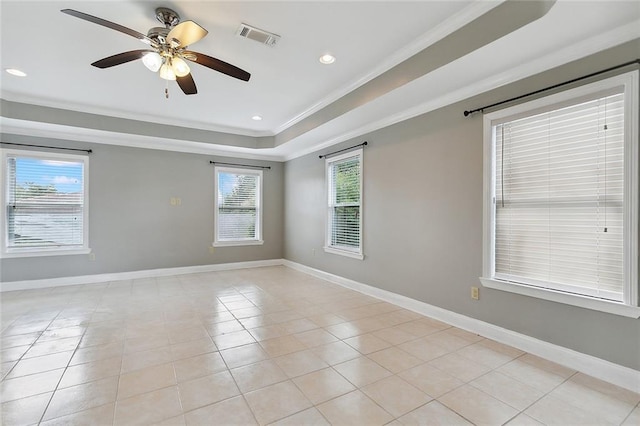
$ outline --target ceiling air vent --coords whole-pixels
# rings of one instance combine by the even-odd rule
[[[242,23],[236,33],[238,35],[241,37],[247,38],[272,47],[276,45],[276,44],[280,38],[280,36],[251,26],[246,24]]]

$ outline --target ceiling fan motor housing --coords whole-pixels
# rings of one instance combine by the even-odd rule
[[[166,28],[170,28],[176,26],[180,21],[180,17],[178,13],[168,8],[160,7],[155,10],[157,20],[165,25]]]

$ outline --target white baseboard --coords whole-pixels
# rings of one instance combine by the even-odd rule
[[[288,267],[396,305],[465,330],[513,347],[616,385],[635,392],[640,393],[640,371],[619,365],[605,360],[544,341],[444,309],[394,293],[284,259],[283,264]]]
[[[192,266],[146,270],[79,276],[65,277],[46,279],[30,280],[6,282],[0,282],[0,292],[37,289],[72,285],[91,284],[113,281],[136,279],[150,278],[220,271],[283,265],[283,259],[271,259],[265,260]]]
[[[35,280],[16,281],[0,283],[0,291],[26,290],[71,285],[99,283],[122,280],[160,277],[167,276],[282,265],[379,299],[485,337],[568,367],[640,394],[640,372],[611,362],[550,343],[485,322],[388,291],[284,259],[266,260],[158,269],[93,275]]]

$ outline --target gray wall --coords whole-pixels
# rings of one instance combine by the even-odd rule
[[[10,142],[92,149],[89,166],[89,244],[95,256],[95,262],[87,255],[72,255],[0,259],[0,281],[4,282],[177,267],[281,258],[283,254],[283,163],[228,158],[155,150],[37,138],[4,134],[1,141]],[[213,241],[214,223],[214,169],[209,160],[214,160],[248,164],[271,165],[271,169],[264,172],[263,191],[263,235],[265,243],[261,246],[216,247],[213,254],[208,251]],[[172,206],[169,201],[173,197],[181,198],[181,206]]]
[[[362,261],[323,252],[325,221],[325,190],[324,161],[314,154],[287,162],[285,169],[285,258],[315,268],[345,277],[418,300],[635,369],[640,369],[640,321],[481,287],[480,301],[470,299],[470,286],[481,286],[478,278],[482,272],[482,202],[483,190],[482,115],[463,118],[463,111],[519,95],[635,59],[640,51],[640,41],[632,42],[548,72],[346,142],[327,151],[336,150],[366,141],[370,144],[364,149],[363,244],[365,257]]]

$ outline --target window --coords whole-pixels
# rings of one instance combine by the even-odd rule
[[[261,204],[262,182],[262,170],[257,171],[223,167],[215,167],[216,202],[215,217],[215,233],[214,246],[263,244],[262,237],[262,221]]]
[[[362,226],[362,216],[361,212],[362,202],[362,149],[326,159],[328,191],[328,213],[326,242],[325,251],[332,253],[363,259],[361,230]]]
[[[88,158],[85,156],[25,151],[2,150],[2,199],[4,205],[2,211],[2,257],[10,257],[89,253],[88,244],[88,221],[87,190]]]
[[[639,317],[637,266],[638,228],[638,73],[634,72],[533,101],[485,116],[485,251],[482,283],[486,286],[629,316]]]

